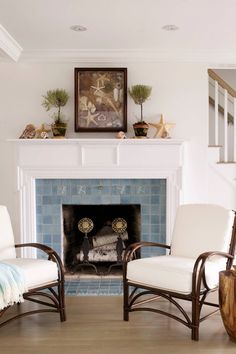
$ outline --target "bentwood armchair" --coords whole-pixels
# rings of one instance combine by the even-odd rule
[[[124,258],[124,320],[129,321],[129,312],[138,311],[151,311],[168,316],[180,322],[191,329],[192,339],[197,341],[199,337],[199,324],[213,313],[219,309],[218,303],[206,301],[207,295],[218,289],[219,271],[231,268],[234,256],[236,239],[236,218],[234,213],[220,206],[201,204],[195,205],[184,205],[179,207],[173,232],[171,246],[156,243],[146,242],[135,243],[127,249]],[[169,253],[168,255],[145,258],[138,258],[141,247],[153,247],[165,248]],[[159,298],[164,298],[176,306],[179,311],[179,315],[165,311],[161,307],[161,301],[158,307],[157,303]],[[187,314],[185,306],[179,304],[179,299],[191,301],[191,315]],[[203,305],[212,306],[207,315],[201,317],[201,312]],[[146,305],[155,300],[155,306]]]
[[[55,312],[59,313],[61,322],[66,320],[64,300],[64,277],[61,260],[55,251],[49,247],[38,243],[14,244],[14,237],[10,219],[6,206],[0,206],[0,265],[1,269],[0,280],[0,304],[3,304],[5,296],[10,294],[4,294],[4,287],[6,292],[12,287],[14,291],[13,285],[16,287],[15,281],[17,276],[24,280],[24,292],[18,296],[21,301],[12,301],[0,307],[0,318],[2,318],[0,325],[1,326],[14,319],[35,313],[48,312]],[[21,248],[23,247],[35,247],[47,254],[47,259],[16,258],[16,248]],[[15,314],[3,321],[4,314],[14,302],[19,303],[25,299],[41,305],[35,309],[27,310],[26,312],[22,311],[22,306],[17,306],[15,310]],[[4,279],[9,282],[4,285]],[[13,279],[11,285],[11,276]]]

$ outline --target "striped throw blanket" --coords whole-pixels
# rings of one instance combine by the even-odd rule
[[[24,275],[19,267],[4,263],[5,262],[0,262],[0,310],[6,307],[15,303],[22,302],[24,301],[23,297],[23,293],[27,291],[25,279]]]

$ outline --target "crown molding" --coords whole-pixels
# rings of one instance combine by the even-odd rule
[[[6,57],[11,59],[16,62],[17,62],[20,56],[23,49],[17,42],[6,30],[1,24],[0,27],[0,47],[1,57],[6,58]]]
[[[97,50],[87,50],[38,50],[24,51],[21,55],[20,62],[58,62],[67,63],[67,62],[88,64],[87,63],[115,63],[144,62],[176,62],[203,63],[209,65],[220,66],[225,65],[235,67],[236,65],[236,52],[232,52],[198,51],[194,52],[194,51],[177,50],[167,51],[148,50],[138,49],[117,49],[109,50],[105,49]]]

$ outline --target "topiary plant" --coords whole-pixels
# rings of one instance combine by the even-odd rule
[[[53,114],[52,118],[53,118],[56,124],[64,123],[63,122],[63,116],[61,113],[61,107],[65,106],[69,98],[69,96],[65,89],[56,89],[55,90],[51,90],[47,91],[46,95],[43,95],[44,100],[43,100],[42,104],[45,108],[47,112],[48,111],[53,107],[57,108],[57,112]]]
[[[135,104],[136,104],[140,105],[141,111],[141,117],[140,122],[143,122],[143,104],[149,97],[151,93],[152,89],[152,87],[150,86],[138,84],[139,85],[134,85],[129,88],[128,91],[129,94],[132,99],[134,100]]]

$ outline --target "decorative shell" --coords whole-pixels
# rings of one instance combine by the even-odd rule
[[[123,131],[119,131],[116,136],[117,139],[126,139],[126,136],[124,132]]]
[[[25,128],[23,132],[22,133],[19,138],[22,139],[33,139],[35,137],[36,133],[36,129],[34,125],[32,124],[28,124]]]

